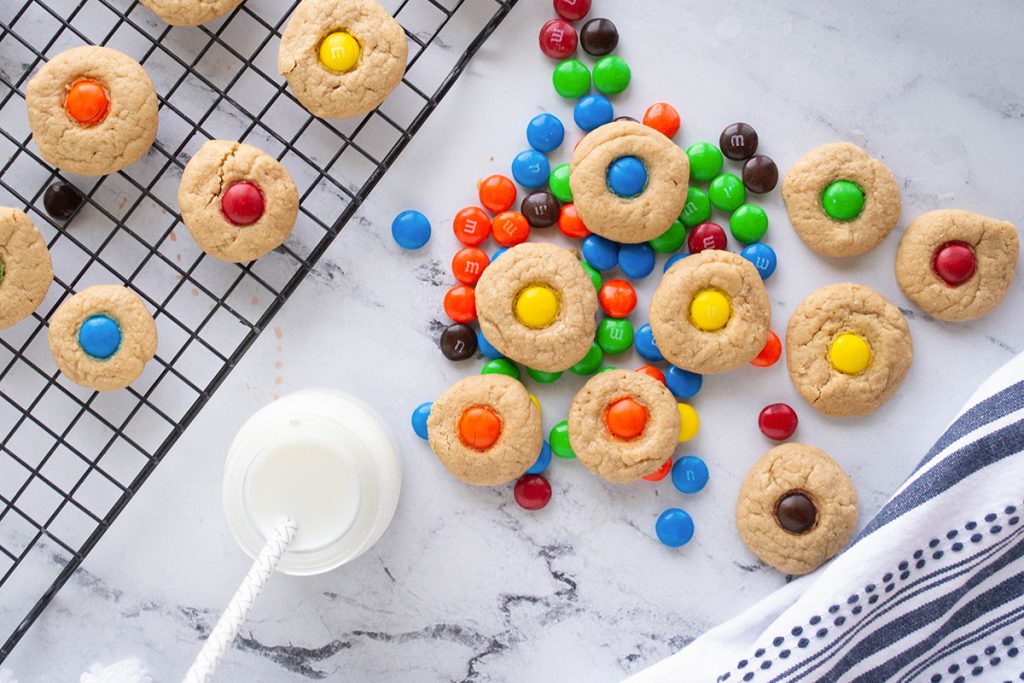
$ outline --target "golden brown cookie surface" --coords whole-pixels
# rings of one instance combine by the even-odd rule
[[[885,403],[903,383],[913,358],[913,346],[909,328],[901,312],[883,296],[874,290],[861,285],[845,283],[826,286],[812,293],[798,307],[790,319],[785,340],[788,371],[795,387],[815,408],[826,415],[841,416],[866,415]]]
[[[50,163],[64,170],[83,175],[95,176],[113,173],[138,160],[149,150],[156,136],[158,125],[158,106],[155,88],[144,68],[132,58],[114,49],[94,46],[82,46],[60,53],[40,69],[28,84],[26,95],[29,121],[33,136],[43,157]],[[108,100],[107,110],[96,117],[95,122],[83,123],[70,116],[66,103],[71,88],[86,87],[102,88]]]
[[[814,446],[796,443],[788,443],[773,448],[752,467],[741,486],[736,509],[736,523],[741,538],[748,548],[765,563],[788,574],[801,575],[811,572],[844,548],[855,531],[858,510],[856,492],[848,476],[836,461]]]
[[[912,222],[901,239],[896,259],[896,278],[903,292],[919,307],[934,318],[956,322],[974,320],[992,312],[1004,299],[1014,279],[1019,253],[1019,236],[1013,224],[963,210],[939,210],[923,214]]]
[[[638,479],[658,469],[671,456],[680,437],[680,416],[676,401],[665,385],[643,373],[623,370],[609,370],[593,376],[576,395],[571,404],[568,422],[570,443],[577,457],[588,469],[614,483],[627,483]]]
[[[792,167],[783,182],[782,193],[792,225],[800,238],[813,250],[823,255],[835,257],[850,257],[869,251],[883,241],[896,225],[901,211],[901,197],[898,183],[890,170],[881,161],[872,158],[862,149],[850,143],[832,143],[813,149]],[[832,217],[826,210],[826,195],[833,183],[840,183],[836,190],[843,190],[842,185],[851,183],[860,190],[862,199],[861,211],[847,213],[840,219]],[[847,184],[846,190],[853,191]]]
[[[543,443],[540,413],[524,386],[513,378],[496,374],[466,377],[448,389],[433,403],[428,420],[428,436],[431,449],[449,472],[466,483],[487,486],[503,484],[519,477],[537,460]]]
[[[405,72],[408,48],[407,39],[401,25],[375,0],[302,0],[291,16],[283,33],[278,55],[278,71],[285,76],[294,95],[312,114],[325,118],[346,118],[366,113],[380,105],[400,82]],[[322,41],[334,32],[345,32],[354,38],[359,47],[358,61],[348,72],[333,72],[322,64],[319,57]]]
[[[221,260],[238,263],[250,261],[259,258],[282,244],[293,229],[299,209],[299,196],[291,176],[281,163],[254,146],[231,141],[214,140],[206,142],[187,164],[183,172],[178,194],[179,205],[183,222],[204,251]],[[256,221],[248,222],[255,214],[232,221],[224,210],[230,205],[231,193],[254,191],[237,185],[251,185],[260,197],[263,209]]]
[[[739,255],[719,250],[706,250],[680,260],[664,275],[652,299],[650,309],[650,325],[659,349],[667,361],[683,369],[702,374],[725,372],[744,365],[756,357],[767,341],[771,318],[770,302],[762,279],[754,266]]]
[[[632,121],[620,121],[604,125],[588,134],[574,150],[571,162],[570,182],[575,206],[581,220],[593,233],[618,242],[639,244],[664,234],[678,217],[685,203],[689,178],[689,159],[673,141],[651,128]],[[619,197],[609,187],[607,179],[610,164],[623,157],[636,157],[643,163],[647,173],[647,185],[640,194],[631,198]]]
[[[35,311],[44,298],[53,279],[51,258],[46,243],[28,216],[22,210],[0,206],[0,329],[9,328]]]
[[[592,282],[576,257],[567,250],[552,244],[524,243],[511,248],[485,269],[476,286],[476,306],[481,330],[487,340],[504,355],[533,369],[548,372],[564,371],[582,359],[590,349],[594,339],[598,299]]]
[[[212,20],[229,12],[240,4],[243,0],[140,0],[141,4],[147,7],[170,25],[199,25]]]
[[[97,285],[84,290],[65,300],[54,313],[49,324],[49,346],[60,371],[75,383],[99,391],[114,391],[128,386],[142,374],[145,365],[155,354],[157,346],[157,329],[152,316],[141,299],[126,287],[115,285]],[[113,330],[117,331],[117,343],[98,356],[83,334],[83,328],[95,324],[99,317],[108,327],[100,330],[99,349],[103,347]]]

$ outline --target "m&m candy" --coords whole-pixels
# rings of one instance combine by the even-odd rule
[[[709,186],[708,193],[711,203],[716,209],[728,213],[735,211],[746,201],[746,190],[741,179],[733,173],[722,173],[713,179]]]
[[[762,279],[768,279],[774,272],[777,266],[777,256],[775,252],[769,245],[759,242],[755,242],[748,245],[741,251],[740,255],[744,258],[752,263],[758,271]]]
[[[711,205],[708,193],[699,188],[691,187],[687,193],[687,197],[682,211],[678,219],[688,228],[692,228],[706,221],[711,215]]]
[[[694,532],[694,526],[693,521],[689,514],[679,508],[672,508],[663,512],[659,517],[655,525],[655,531],[658,538],[664,545],[675,548],[685,545],[692,539]]]
[[[527,371],[528,375],[535,381],[542,384],[550,384],[555,382],[562,376],[563,372],[549,372],[537,370],[528,367]]]
[[[612,434],[622,440],[630,440],[635,438],[643,432],[646,425],[648,417],[646,408],[634,399],[630,397],[624,397],[613,402],[605,411],[604,418],[606,425]]]
[[[224,192],[221,198],[221,206],[223,214],[233,225],[246,226],[257,222],[263,215],[265,208],[265,202],[263,194],[257,186],[250,182],[244,181],[231,184]]]
[[[455,277],[459,282],[469,285],[475,285],[485,269],[489,264],[490,260],[486,253],[476,247],[465,247],[455,254],[452,261],[452,270]]]
[[[445,328],[440,337],[439,344],[443,354],[448,360],[457,361],[466,360],[473,357],[477,349],[477,335],[471,326],[461,323],[455,323]]]
[[[655,266],[655,257],[653,249],[646,243],[625,244],[620,247],[618,258],[618,264],[621,270],[628,276],[635,279],[641,279],[650,275]]]
[[[665,233],[647,242],[653,250],[658,253],[673,253],[679,250],[686,241],[686,227],[681,221],[676,220]]]
[[[550,174],[550,166],[546,156],[533,149],[520,152],[514,159],[511,166],[512,175],[516,182],[530,189],[535,189],[546,185]]]
[[[835,220],[844,222],[852,220],[859,216],[863,209],[865,202],[865,194],[859,186],[849,180],[836,180],[826,187],[821,197],[822,205],[827,215]]]
[[[535,511],[543,508],[550,502],[552,491],[550,484],[546,478],[539,474],[526,474],[517,481],[513,488],[514,497],[518,505],[526,510]]]
[[[760,207],[750,204],[744,204],[733,213],[730,219],[730,229],[733,236],[737,241],[746,244],[760,240],[768,229],[768,218],[766,212]]]
[[[581,97],[589,92],[591,84],[591,75],[589,70],[581,61],[574,59],[568,59],[559,63],[554,69],[552,79],[553,85],[557,93],[561,96],[568,99],[575,99]]]
[[[393,220],[391,228],[393,240],[402,248],[411,250],[421,248],[429,241],[431,234],[431,226],[429,221],[421,212],[413,210],[406,210],[398,214]]]
[[[495,216],[492,222],[492,235],[497,243],[505,247],[511,247],[528,240],[530,235],[530,226],[526,219],[521,213],[514,211],[505,211]]]
[[[594,18],[585,23],[579,33],[579,43],[583,50],[592,56],[599,57],[610,54],[618,46],[619,36],[615,23],[605,18]]]
[[[618,196],[626,199],[636,197],[647,187],[648,175],[646,167],[640,159],[634,156],[623,156],[612,162],[607,171],[607,184],[609,189]]]
[[[677,253],[668,259],[665,264],[662,271],[667,273],[669,269],[679,261],[690,255],[686,253]]]
[[[562,18],[568,21],[577,21],[585,17],[591,8],[592,0],[553,0],[553,6],[556,13]]]
[[[612,104],[603,94],[591,94],[583,97],[574,105],[573,117],[578,127],[584,131],[589,132],[612,121],[614,117],[614,112]]]
[[[675,366],[670,366],[665,375],[665,379],[666,385],[676,398],[681,399],[687,399],[691,398],[699,393],[702,387],[703,378],[700,374],[691,372]]]
[[[489,361],[481,368],[481,375],[494,374],[498,374],[508,376],[517,380],[521,380],[521,374],[519,368],[511,361],[506,358],[497,358]]]
[[[658,381],[663,384],[666,384],[666,378],[664,373],[656,367],[649,365],[645,365],[637,369],[637,372],[644,374]]]
[[[67,92],[65,99],[65,108],[68,115],[78,123],[84,126],[91,126],[100,123],[107,115],[110,104],[106,89],[96,79],[82,78],[73,82]]]
[[[782,441],[792,437],[798,425],[798,418],[794,409],[786,403],[774,403],[764,407],[758,415],[758,427],[763,434],[770,439],[777,441]]]
[[[491,408],[483,406],[472,406],[463,411],[458,423],[458,431],[460,439],[464,444],[477,450],[486,450],[496,443],[502,432],[502,420]]]
[[[749,191],[758,194],[763,194],[771,191],[776,187],[779,175],[777,166],[772,159],[764,155],[754,155],[743,164],[742,177],[744,184]]]
[[[599,323],[597,331],[597,342],[606,354],[613,355],[623,353],[632,347],[634,338],[634,331],[632,325],[627,319],[606,318]]]
[[[679,132],[680,126],[680,117],[676,109],[667,103],[657,103],[650,106],[646,111],[643,117],[643,124],[654,129],[659,131],[667,137],[672,138]]]
[[[568,203],[573,201],[573,195],[570,184],[570,168],[569,164],[561,164],[552,169],[549,179],[549,187],[552,195],[560,201]]]
[[[690,179],[700,182],[710,181],[721,172],[723,165],[723,156],[720,150],[712,144],[707,142],[698,142],[688,147],[686,153],[690,162]]]
[[[542,443],[542,447],[537,460],[526,472],[526,474],[541,474],[547,469],[550,464],[552,454],[550,446],[548,442],[545,439]]]
[[[122,344],[123,334],[119,324],[115,319],[103,312],[89,317],[82,323],[78,331],[77,340],[82,351],[90,357],[100,360],[107,360],[117,353]]]
[[[951,287],[959,287],[973,276],[977,268],[977,259],[973,248],[964,242],[952,241],[944,244],[935,250],[932,261],[932,268],[936,275],[947,285]]]
[[[677,404],[680,420],[680,427],[679,442],[685,442],[690,440],[695,437],[699,430],[700,424],[699,416],[693,407],[685,403]]]
[[[432,404],[432,402],[425,402],[415,408],[411,416],[411,421],[412,427],[416,435],[425,440],[428,438],[427,426]]]
[[[716,223],[706,222],[695,226],[688,236],[688,247],[691,254],[696,254],[708,249],[724,250],[727,245],[727,238],[724,229]]]
[[[549,113],[542,113],[532,118],[527,127],[527,141],[532,148],[543,153],[549,153],[560,147],[564,139],[565,130],[561,120]]]
[[[487,213],[479,207],[472,206],[463,209],[456,214],[453,223],[453,231],[457,240],[468,246],[478,246],[487,240],[491,233],[491,219]]]
[[[567,237],[574,239],[580,239],[588,237],[591,233],[582,222],[574,205],[572,204],[566,204],[561,207],[558,222],[559,230]]]
[[[623,92],[629,85],[631,78],[631,70],[628,64],[620,57],[611,55],[603,57],[596,62],[593,69],[593,82],[596,90],[605,95],[614,95]]]
[[[469,323],[476,319],[475,294],[474,288],[464,284],[452,287],[445,295],[443,304],[445,312],[452,320],[462,323]]]
[[[634,344],[638,354],[645,359],[651,361],[661,361],[665,359],[658,348],[654,339],[650,324],[646,323],[637,329],[634,340]]]
[[[602,277],[600,273],[586,262],[581,260],[581,266],[591,280],[591,281],[594,286],[595,290],[599,291],[603,283]]]
[[[494,213],[498,213],[510,209],[515,202],[517,193],[514,183],[508,178],[502,175],[492,175],[481,182],[478,189],[480,201],[485,208]]]
[[[626,318],[637,305],[637,293],[630,283],[620,279],[613,279],[604,283],[599,290],[599,299],[601,307],[607,315],[613,318]]]
[[[559,458],[568,459],[574,459],[576,456],[571,446],[568,433],[568,420],[563,420],[555,425],[550,431],[548,440],[553,453]]]
[[[709,472],[706,463],[698,457],[693,455],[687,455],[678,459],[672,467],[672,482],[676,489],[685,494],[692,494],[701,491],[706,485],[709,479]]]
[[[587,263],[597,270],[602,271],[614,268],[618,263],[620,248],[618,244],[601,236],[592,234],[584,239],[582,247],[582,254]]]
[[[768,334],[768,338],[765,345],[756,357],[751,361],[751,365],[758,367],[768,367],[775,364],[780,358],[782,351],[782,347],[780,339],[773,331],[769,330]]]
[[[319,58],[322,65],[331,72],[344,73],[351,71],[358,62],[360,54],[360,46],[357,40],[350,34],[344,31],[338,31],[330,34],[322,41],[319,51]]]
[[[747,123],[737,122],[726,127],[720,135],[719,144],[724,155],[730,159],[740,161],[748,159],[756,153],[759,140],[755,129]]]
[[[691,301],[690,310],[690,317],[694,325],[702,331],[716,331],[725,327],[732,315],[732,306],[730,298],[724,293],[715,289],[704,289],[697,293]]]
[[[492,345],[485,337],[481,331],[477,331],[477,344],[478,348],[483,355],[489,359],[499,359],[506,357]]]
[[[658,469],[651,473],[643,476],[643,479],[647,481],[655,482],[663,480],[671,470],[673,462],[670,456]]]
[[[562,60],[570,56],[575,52],[578,42],[577,32],[570,23],[562,19],[551,19],[541,27],[539,34],[539,45],[542,53],[553,59]]]
[[[558,296],[550,287],[540,284],[527,286],[515,299],[514,313],[517,320],[525,326],[534,329],[543,329],[551,325],[557,317],[560,306]]]
[[[592,375],[597,372],[604,360],[604,353],[599,344],[594,342],[585,357],[570,368],[571,372],[577,375],[584,376]]]
[[[560,212],[561,205],[553,194],[545,190],[537,190],[528,194],[523,200],[520,206],[520,211],[531,227],[544,228],[549,227],[557,222]]]

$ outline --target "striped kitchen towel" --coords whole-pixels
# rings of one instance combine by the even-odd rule
[[[840,556],[814,573],[793,581],[734,619],[706,633],[677,654],[633,676],[629,682],[878,681],[965,683],[969,681],[1024,681],[1024,353],[1013,359],[985,382],[904,483]]]

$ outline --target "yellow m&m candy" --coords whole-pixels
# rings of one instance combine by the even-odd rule
[[[854,375],[864,371],[869,367],[872,361],[872,352],[866,339],[857,333],[841,333],[833,340],[829,352],[829,361],[836,370],[845,374]]]
[[[349,33],[340,31],[329,34],[320,45],[319,57],[322,64],[331,71],[342,73],[352,70],[358,61],[360,54],[360,47],[358,41]]]
[[[548,287],[541,285],[534,285],[526,288],[520,293],[515,302],[515,314],[518,320],[525,326],[536,329],[542,329],[552,324],[558,315],[559,305],[557,295]]]
[[[691,302],[690,313],[693,323],[700,329],[704,331],[716,331],[725,327],[731,316],[731,304],[728,296],[718,290],[703,290],[697,294]]]
[[[700,426],[700,421],[697,413],[693,407],[685,403],[678,403],[677,405],[680,418],[680,427],[679,442],[685,442],[695,437],[699,430]]]

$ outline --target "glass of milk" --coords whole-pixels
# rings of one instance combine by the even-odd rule
[[[394,442],[382,419],[360,400],[341,392],[329,390],[306,390],[285,396],[257,411],[241,428],[230,447],[226,463],[223,494],[225,514],[233,536],[247,554],[255,558],[282,521],[289,518],[298,526],[296,534],[276,569],[290,575],[312,575],[328,571],[359,557],[380,538],[394,515],[400,493],[400,463]]]

